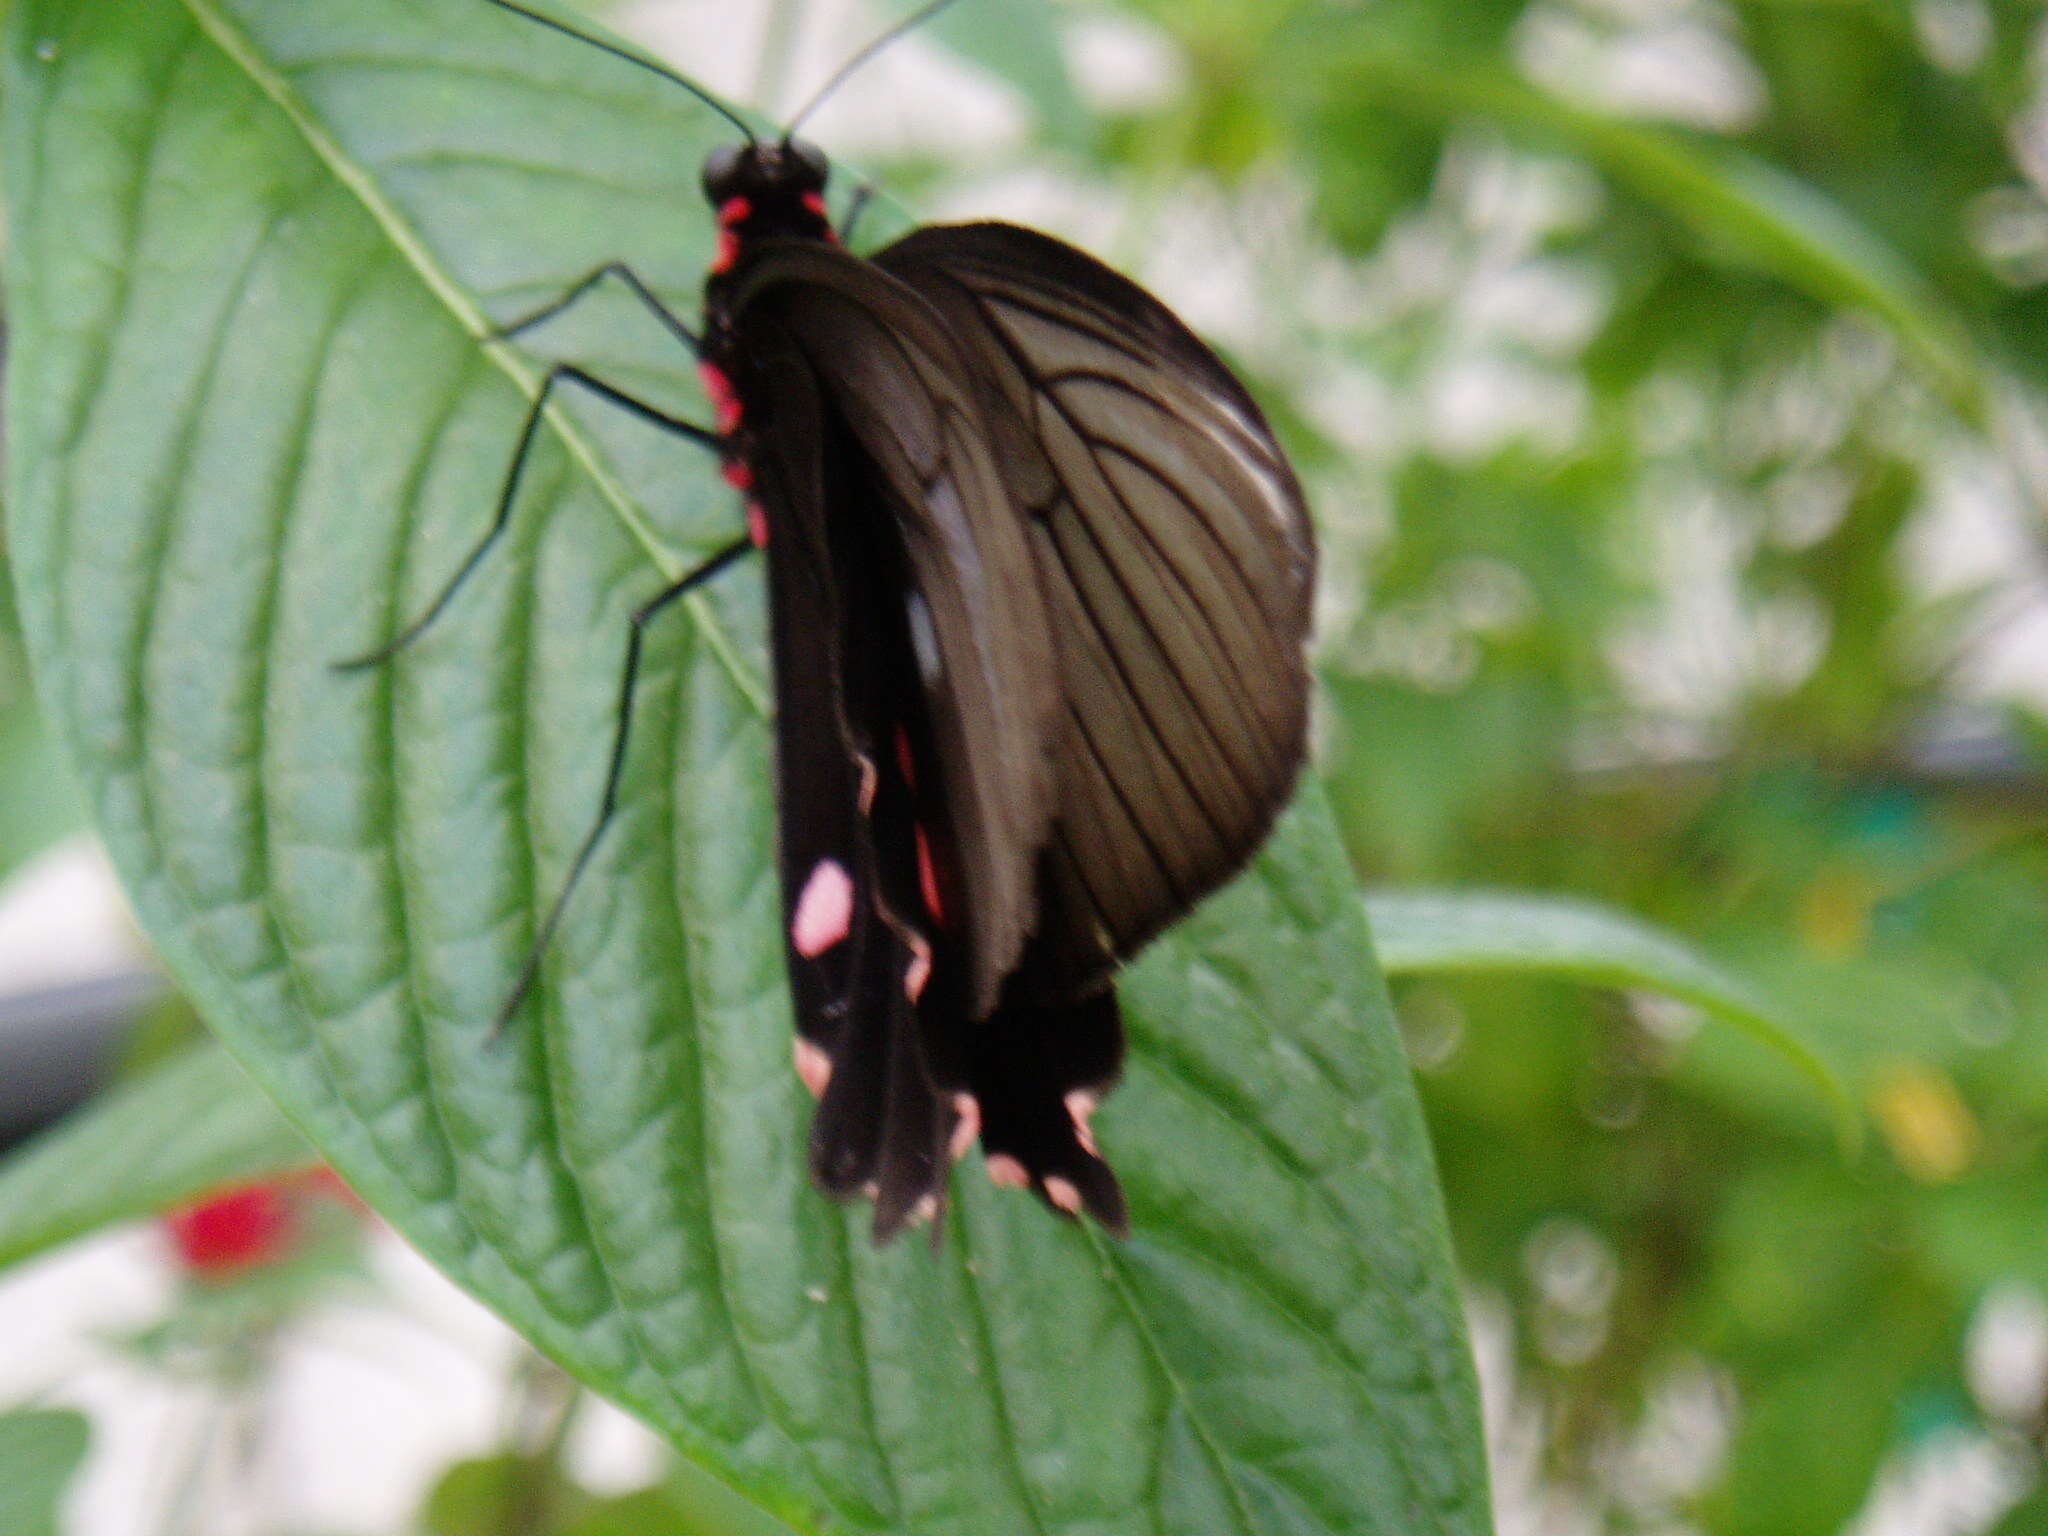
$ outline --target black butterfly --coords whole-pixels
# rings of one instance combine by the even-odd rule
[[[1125,1200],[1088,1123],[1124,1055],[1114,969],[1246,862],[1284,805],[1304,754],[1313,542],[1298,484],[1259,410],[1232,374],[1156,299],[1095,260],[1047,236],[997,222],[921,228],[867,259],[842,249],[825,212],[826,158],[789,134],[765,143],[716,101],[747,139],[710,156],[702,179],[721,231],[698,332],[683,323],[623,264],[605,267],[505,335],[551,318],[605,278],[625,282],[699,358],[717,427],[686,424],[569,364],[552,369],[527,422],[491,531],[425,616],[363,664],[385,659],[430,623],[506,522],[547,395],[565,380],[713,449],[746,502],[750,532],[657,595],[633,616],[610,777],[601,811],[506,1010],[509,1017],[616,801],[644,627],[657,612],[753,547],[767,552],[775,686],[780,862],[799,1074],[818,1099],[809,1162],[824,1192],[872,1197],[877,1240],[939,1212],[951,1164],[979,1139],[995,1183],[1031,1187],[1056,1210],[1124,1230]],[[491,1],[686,85],[679,75],[506,0]]]

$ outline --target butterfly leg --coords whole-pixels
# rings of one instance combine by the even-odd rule
[[[489,552],[507,527],[546,405],[559,383],[574,383],[667,432],[716,449],[720,441],[714,433],[674,417],[570,364],[559,364],[551,368],[526,415],[511,464],[501,489],[492,523],[454,574],[421,614],[384,645],[366,653],[332,663],[333,669],[347,673],[385,663],[427,631]]]
[[[560,297],[516,321],[494,328],[490,335],[493,339],[509,340],[552,319],[569,309],[608,277],[623,282],[646,309],[650,311],[670,333],[695,355],[701,352],[701,339],[626,263],[614,261],[599,267],[582,278]]]
[[[516,982],[500,1011],[495,1030],[501,1031],[520,1007],[537,977],[541,959],[561,919],[571,895],[616,810],[632,722],[636,682],[642,656],[644,633],[649,623],[670,605],[756,547],[743,537],[728,544],[643,603],[630,617],[626,654],[622,670],[616,720],[604,791],[597,815],[578,850],[568,874],[539,927]]]

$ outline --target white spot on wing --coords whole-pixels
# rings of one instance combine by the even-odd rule
[[[814,1099],[821,1099],[832,1075],[832,1063],[825,1051],[810,1041],[798,1037],[794,1042],[793,1051],[796,1070],[801,1080]]]
[[[933,963],[930,945],[914,933],[909,939],[912,950],[912,957],[906,968],[904,983],[906,997],[913,1004],[917,1003],[930,978]]]
[[[807,959],[823,954],[845,938],[851,926],[853,903],[853,883],[846,870],[836,860],[824,859],[815,866],[799,897],[791,931],[792,945],[800,956]]]
[[[1066,1095],[1064,1103],[1071,1119],[1076,1137],[1082,1148],[1092,1156],[1100,1156],[1090,1124],[1090,1118],[1097,1107],[1097,1099],[1094,1094],[1085,1090],[1073,1090]]]
[[[950,1138],[949,1155],[951,1161],[958,1162],[979,1137],[981,1124],[981,1115],[978,1102],[972,1095],[963,1092],[955,1094],[953,1102],[957,1118]]]

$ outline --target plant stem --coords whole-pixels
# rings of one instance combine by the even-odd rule
[[[544,1536],[554,1513],[555,1493],[563,1482],[563,1453],[585,1395],[579,1383],[535,1353],[523,1361],[516,1377],[508,1438],[520,1460],[520,1471],[510,1490],[502,1522],[506,1536]],[[526,1434],[528,1423],[542,1413],[546,1414],[538,1434]]]

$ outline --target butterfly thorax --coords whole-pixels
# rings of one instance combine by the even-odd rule
[[[721,148],[706,159],[702,184],[716,216],[719,231],[706,294],[713,310],[718,309],[718,291],[752,245],[769,240],[836,240],[823,199],[830,167],[822,151],[803,141],[758,141]]]
[[[749,459],[754,433],[741,422],[750,415],[741,404],[753,370],[734,333],[734,295],[749,252],[792,241],[838,243],[823,200],[830,164],[818,148],[800,140],[752,141],[715,150],[705,161],[701,182],[718,220],[717,242],[706,283],[700,373],[715,414],[726,480],[748,494],[747,513],[750,535],[759,547],[768,543],[768,513],[754,496],[755,474]]]

